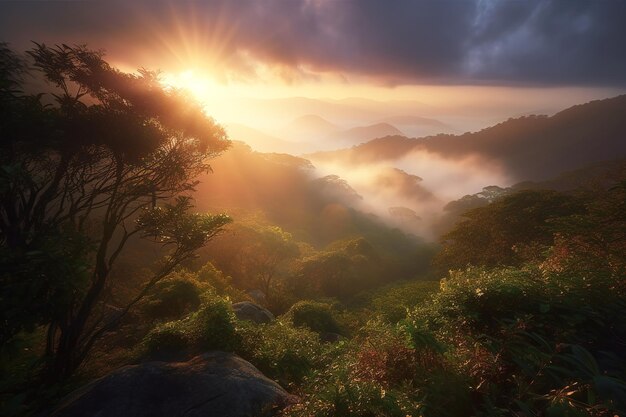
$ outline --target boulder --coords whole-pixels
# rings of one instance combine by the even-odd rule
[[[236,316],[240,320],[246,320],[251,321],[258,324],[264,323],[268,323],[274,320],[275,318],[271,312],[257,304],[250,302],[245,301],[233,304],[232,307]]]
[[[214,351],[197,356],[186,362],[149,362],[137,365],[127,366],[91,383],[69,395],[49,417],[81,417],[85,416],[102,417],[234,417],[271,415],[283,407],[296,401],[297,397],[292,396],[276,383],[266,377],[251,364],[233,354]]]

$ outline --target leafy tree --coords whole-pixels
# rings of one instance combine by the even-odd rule
[[[215,247],[211,255],[216,264],[232,275],[237,280],[240,287],[261,289],[269,299],[277,277],[285,275],[289,262],[297,257],[301,253],[291,234],[276,226],[271,226],[251,222],[249,223],[236,223],[231,229],[232,233],[224,237]]]
[[[584,207],[581,201],[574,197],[552,191],[543,190],[539,191],[525,190],[499,198],[487,206],[473,209],[465,213],[465,219],[442,238],[443,248],[434,261],[441,270],[462,269],[469,265],[478,266],[498,266],[504,265],[515,266],[538,256],[553,243],[554,228],[549,222],[554,219],[584,212]]]
[[[210,169],[207,161],[227,148],[229,143],[222,128],[204,113],[201,107],[181,91],[162,87],[157,73],[142,69],[136,74],[123,73],[108,65],[101,53],[83,47],[62,45],[54,47],[38,44],[26,54],[33,60],[32,68],[15,64],[17,55],[4,46],[0,49],[0,133],[0,242],[1,268],[0,319],[2,323],[1,344],[21,330],[38,325],[47,325],[47,360],[49,376],[54,379],[67,377],[81,364],[96,341],[104,334],[114,328],[122,316],[158,282],[215,235],[231,220],[225,215],[190,214],[191,202],[187,197],[172,198],[194,189],[196,176]],[[166,255],[145,285],[118,314],[107,314],[105,309],[110,281],[110,271],[127,243],[136,236],[148,238],[165,249]],[[20,91],[23,74],[43,75],[53,93],[29,95]]]
[[[297,273],[292,282],[295,292],[301,296],[308,297],[316,295],[321,295],[346,299],[352,296],[359,291],[369,288],[387,277],[381,273],[383,261],[374,247],[365,238],[356,238],[334,242],[323,251],[314,254],[302,260],[298,266]]]

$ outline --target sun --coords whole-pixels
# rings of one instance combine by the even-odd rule
[[[178,73],[163,73],[161,79],[161,83],[166,87],[184,89],[198,100],[202,102],[206,101],[210,95],[214,95],[219,90],[219,86],[210,79],[210,77],[198,75],[197,70],[189,69]]]
[[[195,69],[187,69],[180,72],[166,72],[161,74],[161,83],[166,88],[172,88],[181,89],[185,91],[202,105],[207,113],[219,121],[230,120],[236,119],[238,115],[241,116],[237,111],[237,106],[232,103],[237,89],[232,86],[218,82],[213,75],[207,71]]]

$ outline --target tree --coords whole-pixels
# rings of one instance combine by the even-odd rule
[[[2,328],[0,344],[21,330],[38,325],[47,325],[47,368],[50,378],[66,378],[82,363],[96,341],[109,330],[160,280],[217,234],[231,220],[225,215],[190,214],[191,200],[180,195],[193,190],[198,175],[210,169],[207,160],[227,149],[229,143],[222,128],[206,115],[198,104],[180,90],[163,87],[156,72],[140,69],[137,74],[123,73],[111,67],[103,58],[103,54],[83,47],[62,45],[54,47],[38,44],[27,53],[33,62],[31,67],[5,46],[0,47],[0,134],[0,243],[2,292],[0,296]],[[139,293],[117,315],[105,314],[104,308],[111,269],[129,241],[136,237],[149,238],[166,250],[166,255]],[[52,90],[50,94],[29,94],[22,92],[22,76],[42,74]]]
[[[435,264],[444,271],[452,269],[462,269],[470,265],[477,266],[517,266],[538,256],[552,244],[554,229],[549,222],[554,219],[584,212],[584,207],[581,201],[574,197],[553,191],[541,190],[542,191],[525,190],[499,198],[488,205],[467,211],[464,215],[465,219],[456,225],[454,229],[442,237],[442,249],[435,259]]]
[[[361,237],[333,242],[323,251],[314,254],[302,260],[299,265],[297,274],[293,283],[295,292],[303,296],[321,295],[346,299],[358,292],[371,287],[378,283],[383,279],[390,279],[386,275],[387,270],[382,265],[387,263],[380,256],[374,247],[365,239]]]
[[[269,299],[275,279],[283,273],[288,263],[299,255],[299,250],[290,233],[286,232],[277,226],[269,226],[257,224],[241,225],[234,231],[237,249],[235,262],[238,267],[238,273],[245,278],[245,285],[261,289]]]

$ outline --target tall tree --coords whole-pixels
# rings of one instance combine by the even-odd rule
[[[66,378],[81,364],[96,341],[115,326],[121,318],[150,288],[219,232],[231,220],[225,215],[190,214],[190,199],[180,196],[194,189],[197,175],[210,169],[207,160],[227,149],[229,142],[222,128],[213,121],[194,100],[180,90],[163,87],[156,72],[140,69],[137,74],[122,73],[103,60],[103,54],[83,47],[62,45],[54,47],[37,44],[35,48],[27,52],[32,61],[30,67],[4,45],[0,53],[0,104],[3,115],[0,119],[0,238],[2,291],[0,295],[2,330],[0,344],[22,329],[37,325],[47,325],[47,354],[49,375],[55,378]],[[136,235],[150,238],[167,249],[167,254],[141,291],[115,315],[105,314],[103,307],[111,269],[129,241]],[[50,94],[27,94],[21,91],[25,74],[42,75],[50,87]]]

